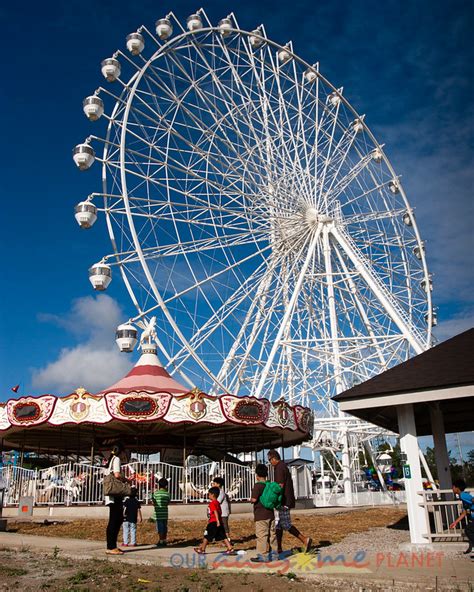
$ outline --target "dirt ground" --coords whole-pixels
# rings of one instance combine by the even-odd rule
[[[229,574],[216,574],[204,569],[188,569],[142,565],[138,566],[121,563],[95,560],[75,561],[69,558],[61,557],[60,553],[45,554],[33,553],[26,548],[19,553],[9,549],[0,549],[0,590],[5,591],[37,592],[46,590],[52,592],[121,590],[135,592],[143,591],[160,592],[217,592],[224,591],[241,592],[245,590],[255,592],[301,592],[318,588],[310,586],[305,582],[294,578],[294,573],[283,576],[260,574],[235,573]]]
[[[394,525],[406,518],[406,511],[391,507],[380,507],[371,509],[327,515],[295,514],[292,518],[293,522],[304,534],[312,537],[315,544],[325,546],[341,541],[347,534],[364,532],[373,527]],[[9,520],[7,530],[24,534],[96,540],[105,540],[106,520],[76,520],[69,522],[17,522]],[[198,521],[169,521],[168,542],[170,546],[195,546],[201,541],[205,523]],[[238,549],[255,548],[255,533],[254,524],[251,519],[234,519],[230,516],[231,539]],[[146,544],[154,544],[157,539],[155,523],[146,521],[138,526],[137,543]],[[293,544],[294,538],[286,536]]]

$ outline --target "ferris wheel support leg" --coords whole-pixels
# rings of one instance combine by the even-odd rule
[[[324,458],[321,450],[320,453],[320,463],[321,479],[321,483],[323,495],[323,506],[326,506],[326,484],[325,479],[324,462]]]
[[[438,487],[437,487],[430,469],[428,465],[424,454],[420,447],[419,449],[419,457],[427,478],[431,485],[433,489],[438,489]]]
[[[386,492],[386,487],[385,480],[381,471],[380,471],[376,462],[376,456],[374,453],[371,442],[369,440],[366,444],[366,448],[369,454],[369,456],[372,462],[377,474],[382,491]]]
[[[350,457],[349,440],[347,429],[343,429],[343,434],[342,464],[343,474],[343,480],[344,494],[345,504],[350,506],[354,505],[353,504],[352,477]]]
[[[416,354],[422,353],[425,349],[412,332],[388,298],[372,276],[369,270],[336,226],[332,225],[330,230],[333,236],[337,241],[351,261],[356,269],[380,302],[392,320],[397,326],[405,338],[412,347]]]

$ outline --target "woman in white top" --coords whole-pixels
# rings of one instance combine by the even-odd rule
[[[105,503],[109,508],[109,520],[106,531],[107,547],[106,554],[120,555],[124,553],[117,546],[117,541],[120,528],[123,522],[123,496],[105,496]],[[123,444],[119,443],[113,446],[107,467],[109,474],[113,473],[115,477],[124,481],[126,480],[121,471],[121,463],[120,456],[124,451]]]

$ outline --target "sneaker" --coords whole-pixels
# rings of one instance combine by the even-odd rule
[[[266,563],[266,560],[262,557],[253,557],[249,559],[251,560],[250,561],[254,563]]]
[[[123,547],[127,547],[129,545],[127,543],[123,543],[122,545]]]
[[[127,545],[130,547],[134,547],[138,546],[134,543],[132,544]]]

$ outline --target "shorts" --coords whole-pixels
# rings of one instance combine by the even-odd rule
[[[227,535],[229,534],[229,517],[227,516],[222,516],[221,519],[222,524]]]
[[[208,542],[217,541],[221,541],[226,539],[226,535],[224,527],[222,523],[218,526],[216,522],[209,522],[204,533],[204,537]]]
[[[275,528],[278,529],[288,531],[292,526],[290,511],[290,508],[283,507],[278,510],[274,509],[275,515]]]
[[[166,537],[168,528],[167,526],[168,522],[168,520],[162,519],[157,519],[156,522],[156,528],[159,535]]]

